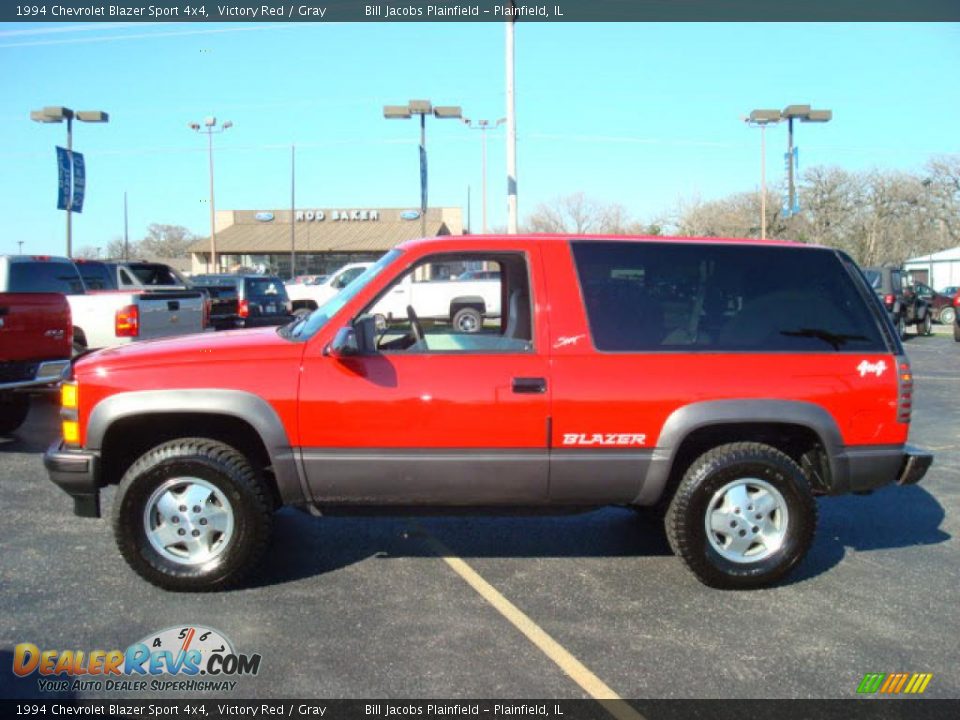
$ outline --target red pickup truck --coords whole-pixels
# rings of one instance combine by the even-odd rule
[[[29,411],[29,390],[57,383],[69,366],[73,339],[70,309],[65,296],[55,293],[0,293],[0,434],[11,433],[23,423]]]
[[[700,580],[716,587],[745,588],[771,584],[795,567],[811,545],[816,522],[815,497],[920,481],[933,456],[907,445],[913,377],[895,328],[858,267],[841,251],[786,242],[647,237],[470,237],[409,241],[391,251],[315,312],[286,326],[201,335],[108,349],[82,358],[63,389],[63,437],[44,458],[52,480],[73,496],[77,515],[99,516],[99,490],[118,483],[111,519],[120,552],[146,580],[172,590],[210,590],[236,583],[264,553],[277,507],[292,504],[319,514],[389,507],[408,514],[413,507],[584,509],[613,503],[662,511],[670,545]],[[500,281],[501,314],[465,329],[445,319],[421,317],[414,306],[389,317],[370,312],[408,277],[487,271]]]

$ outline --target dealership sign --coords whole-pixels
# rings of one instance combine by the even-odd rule
[[[330,211],[318,210],[296,211],[294,217],[296,222],[316,222],[328,220],[333,221],[379,221],[380,217],[380,210],[358,210],[334,210]]]

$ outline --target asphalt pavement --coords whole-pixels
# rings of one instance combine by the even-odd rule
[[[747,592],[725,592],[702,587],[670,553],[661,529],[619,507],[563,517],[315,518],[289,508],[279,513],[275,539],[262,572],[243,589],[215,594],[172,594],[143,582],[122,562],[106,521],[75,518],[69,498],[47,480],[40,454],[58,432],[55,397],[37,397],[26,426],[0,444],[0,698],[39,697],[36,674],[23,680],[11,674],[13,646],[27,641],[43,649],[119,649],[167,627],[200,625],[221,630],[239,652],[262,655],[260,674],[238,679],[237,697],[410,698],[586,698],[576,674],[509,620],[497,595],[612,691],[625,698],[852,698],[865,672],[933,672],[926,697],[960,698],[960,344],[943,334],[907,341],[916,381],[912,442],[935,451],[935,463],[920,486],[885,488],[871,495],[820,499],[820,524],[813,549],[794,576],[776,588]],[[83,698],[157,696],[153,693],[91,691],[42,696]],[[442,554],[463,562],[493,590],[483,595]],[[193,693],[169,692],[164,697],[197,696]]]

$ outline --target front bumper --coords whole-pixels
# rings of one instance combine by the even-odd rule
[[[836,477],[831,494],[840,494],[848,492],[867,492],[889,484],[906,485],[915,484],[921,480],[933,462],[933,454],[913,446],[847,447],[843,455],[841,477]]]
[[[53,443],[44,454],[44,464],[52,481],[74,499],[74,512],[77,516],[98,518],[101,516],[99,499],[100,458],[96,453],[80,450],[65,449],[59,440]]]

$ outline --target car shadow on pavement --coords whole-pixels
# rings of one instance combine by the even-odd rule
[[[332,572],[369,558],[437,557],[445,551],[434,544],[434,538],[453,554],[467,558],[486,557],[534,557],[551,558],[574,557],[620,557],[665,556],[671,553],[661,526],[625,509],[611,507],[580,514],[556,516],[497,516],[337,517],[314,518],[295,510],[283,510],[278,513],[273,542],[260,572],[242,586],[248,588],[281,584]]]
[[[938,544],[949,540],[952,536],[939,528],[946,514],[943,507],[932,494],[919,485],[901,487],[888,486],[866,496],[849,495],[821,498],[818,502],[820,512],[816,538],[807,558],[787,580],[786,584],[803,581],[825,572],[841,562],[849,548],[857,552],[862,552]]]
[[[523,516],[501,517],[480,516],[356,517],[333,516],[318,518],[288,508],[278,513],[274,539],[262,570],[241,587],[264,587],[322,575],[371,558],[435,557],[447,551],[464,558],[582,558],[653,557],[671,555],[661,524],[622,508],[611,507],[580,514],[556,516]],[[939,528],[946,514],[937,499],[920,486],[884,488],[868,496],[846,496],[821,499],[817,536],[809,555],[784,584],[800,582],[820,575],[842,562],[848,547],[858,552],[943,543],[952,536]],[[903,522],[904,513],[908,514],[911,522]]]

